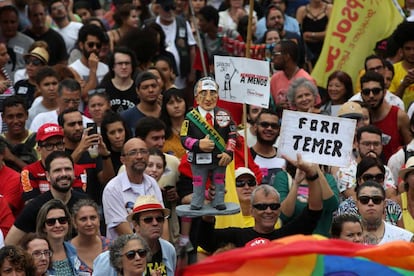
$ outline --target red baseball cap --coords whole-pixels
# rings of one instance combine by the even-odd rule
[[[55,136],[59,136],[64,137],[63,129],[57,124],[51,123],[47,123],[45,124],[44,124],[38,129],[36,137],[36,141],[43,141],[51,137]]]

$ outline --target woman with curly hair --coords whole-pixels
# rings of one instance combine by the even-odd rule
[[[18,247],[14,246],[6,246],[0,249],[0,276],[12,275],[12,274],[20,276],[35,276],[35,267],[32,258],[22,249]]]

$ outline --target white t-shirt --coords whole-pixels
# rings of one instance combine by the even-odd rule
[[[58,124],[58,115],[56,110],[52,110],[47,112],[39,113],[33,120],[30,126],[29,130],[34,131],[32,132],[37,132],[40,127],[41,126],[46,123],[53,123]],[[83,115],[82,114],[83,123],[83,127],[86,128],[87,123],[91,123],[94,121],[89,118]]]
[[[70,67],[76,71],[81,77],[84,81],[88,81],[90,69],[82,63],[80,59],[77,60],[68,66]],[[100,83],[105,75],[109,72],[109,67],[105,64],[99,61],[96,74],[98,83]]]
[[[166,50],[172,53],[174,56],[179,74],[175,81],[176,88],[182,89],[186,87],[186,76],[180,76],[180,58],[175,43],[176,35],[177,31],[176,20],[175,20],[169,25],[164,25],[160,22],[160,18],[158,15],[155,22],[160,25],[165,33],[166,39],[165,39],[167,46]],[[196,45],[196,42],[193,36],[191,28],[188,22],[186,22],[187,44],[190,46]],[[185,38],[185,29],[179,31],[179,37]]]
[[[67,53],[70,54],[70,53],[75,46],[78,36],[79,29],[83,26],[83,24],[79,22],[75,22],[71,21],[67,26],[63,28],[58,28],[55,24],[51,27],[58,32],[63,38],[66,45]]]
[[[413,237],[413,233],[402,228],[385,222],[385,227],[384,234],[382,239],[379,243],[378,245],[394,241],[411,241],[412,237]]]

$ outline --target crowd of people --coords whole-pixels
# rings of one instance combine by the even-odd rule
[[[413,21],[414,1],[403,1],[407,17],[386,40],[378,42],[374,53],[365,58],[357,81],[344,71],[334,71],[323,85],[311,77],[312,69],[320,56],[335,1],[309,0],[254,0],[252,35],[253,43],[264,45],[267,52],[262,57],[271,66],[269,109],[247,104],[246,124],[243,123],[243,105],[219,100],[219,88],[214,78],[214,55],[235,55],[236,48],[229,50],[229,41],[247,42],[249,3],[243,0],[38,0],[18,1],[0,1],[0,275],[178,275],[187,266],[209,256],[260,240],[272,240],[295,234],[315,234],[356,243],[378,245],[397,240],[414,241],[414,107],[414,25]],[[284,109],[356,120],[352,154],[344,167],[327,166],[306,161],[299,152],[295,160],[277,153]],[[188,205],[191,212],[198,214],[208,205],[219,212],[226,212],[234,199],[240,207],[240,213],[226,216],[200,215],[180,215],[177,206]]]

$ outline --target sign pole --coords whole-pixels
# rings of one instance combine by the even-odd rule
[[[204,76],[207,76],[207,69],[204,57],[204,53],[203,44],[201,38],[200,32],[198,26],[196,25],[196,21],[194,9],[192,3],[192,1],[190,0],[189,3],[191,14],[191,20],[196,32],[197,39],[199,43],[198,47],[199,47],[201,61],[202,63],[203,72]]]

